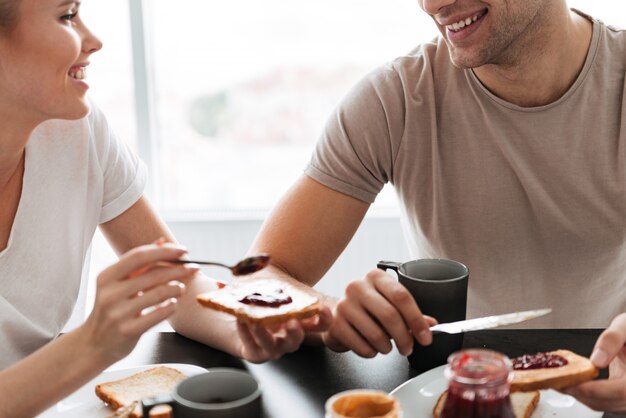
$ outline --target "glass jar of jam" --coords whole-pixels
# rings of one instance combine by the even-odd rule
[[[510,381],[511,361],[504,355],[495,351],[480,349],[469,349],[452,354],[448,359],[448,364],[445,370],[445,375],[448,380],[448,390],[440,418],[514,418],[510,397]]]

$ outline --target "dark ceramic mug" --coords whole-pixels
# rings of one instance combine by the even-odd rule
[[[420,259],[402,263],[389,261],[380,261],[376,267],[383,270],[391,269],[396,272],[400,283],[410,292],[422,312],[437,319],[441,323],[458,321],[466,319],[467,294],[469,274],[468,268],[460,262],[443,259]],[[432,344],[425,347],[415,343],[413,353],[407,357],[411,366],[421,372],[446,363],[450,354],[461,349],[463,344],[463,334],[450,335],[442,333],[434,334]]]
[[[166,404],[171,406],[173,413],[170,415],[174,418],[259,418],[261,410],[261,388],[257,380],[249,373],[242,370],[230,368],[213,368],[203,373],[186,378],[177,384],[170,395],[159,396],[142,400],[143,416],[149,417],[149,411],[158,405]]]

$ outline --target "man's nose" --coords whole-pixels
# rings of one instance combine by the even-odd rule
[[[438,13],[442,8],[455,4],[456,0],[420,0],[420,4],[423,10],[430,15],[434,15]]]

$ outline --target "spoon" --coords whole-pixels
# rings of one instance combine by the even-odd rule
[[[234,276],[238,276],[247,275],[258,271],[264,268],[269,264],[270,256],[266,254],[258,254],[260,255],[251,256],[243,259],[233,266],[229,266],[223,263],[207,261],[187,260],[174,260],[173,263],[180,264],[194,263],[201,265],[210,265],[222,267],[230,269]]]

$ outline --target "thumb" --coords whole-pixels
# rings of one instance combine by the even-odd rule
[[[606,368],[626,344],[626,313],[622,313],[615,318],[607,329],[601,334],[596,343],[591,356],[590,359],[595,366],[599,368]]]

